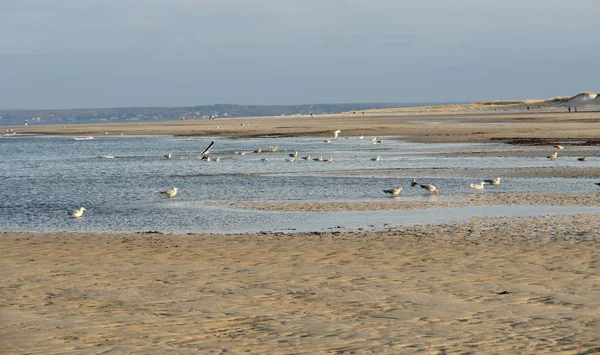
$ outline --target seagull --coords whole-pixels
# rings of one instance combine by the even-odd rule
[[[295,153],[290,153],[289,156],[293,158],[296,158],[298,155],[298,151],[293,152]]]
[[[200,155],[202,156],[206,156],[208,155],[210,150],[213,146],[215,143],[214,139],[209,145]]]
[[[326,161],[329,162],[333,162],[333,158],[331,157],[329,157],[329,159],[328,157]]]
[[[308,156],[302,157],[302,159],[307,160],[307,161],[311,159],[311,156],[310,155],[306,155]]]
[[[578,161],[587,161],[587,155],[583,155],[585,156],[578,158]]]
[[[484,188],[485,183],[483,182],[478,183],[480,184],[472,184],[474,183],[469,184],[469,187],[473,189],[483,190]]]
[[[330,139],[327,139],[324,141],[326,144],[330,144],[331,142],[331,140]]]
[[[323,159],[323,157],[321,156],[318,157],[313,159],[313,160],[318,161],[322,161]]]
[[[262,153],[262,148],[259,148],[255,150],[254,153]]]
[[[439,192],[439,191],[434,185],[428,184],[421,184],[420,187],[428,190],[430,194],[434,194],[432,193],[438,194]]]
[[[419,185],[415,179],[413,179],[411,183],[411,186],[414,187],[418,186]]]
[[[380,161],[380,156],[378,155],[377,157],[373,158],[370,159],[373,161]]]
[[[165,191],[160,191],[159,193],[169,197],[170,198],[174,197],[177,193],[178,192],[178,188],[177,187],[173,187],[172,189]]]
[[[276,152],[278,150],[279,146],[270,146],[269,149],[270,152]]]
[[[84,211],[86,211],[86,208],[84,207],[80,207],[79,209],[75,210],[72,211],[71,214],[72,217],[79,218],[83,216]]]
[[[556,159],[558,155],[558,151],[556,151],[551,155],[547,157],[547,158],[551,160],[555,160]]]
[[[261,161],[269,162],[270,160],[267,158],[262,158]]]
[[[334,134],[334,139],[337,139],[339,134],[341,133],[341,130],[337,129],[339,130],[337,130],[333,132]]]
[[[377,144],[377,137],[373,137],[371,140],[372,145],[373,144]]]
[[[564,148],[563,146],[559,145],[554,145],[554,148],[558,150],[563,150]]]
[[[364,140],[364,136],[362,135],[357,138],[362,140],[363,138]]]
[[[399,188],[395,188],[383,190],[383,192],[391,194],[392,196],[396,196],[404,189],[401,187],[397,187]]]
[[[285,160],[289,162],[294,162],[295,161],[295,157],[291,157],[288,159]]]
[[[172,154],[170,153],[164,156],[168,159],[171,159],[172,158]]]
[[[488,179],[484,180],[485,183],[493,185],[499,185],[500,183],[501,178],[499,177],[498,177],[494,179]]]

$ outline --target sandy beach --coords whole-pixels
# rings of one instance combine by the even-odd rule
[[[600,352],[600,219],[597,213],[561,216],[482,218],[448,224],[389,228],[385,230],[294,234],[243,234],[237,235],[136,233],[132,234],[0,232],[0,354],[147,354],[248,353],[252,354],[451,353],[551,353],[579,354]],[[220,136],[268,136],[307,135],[328,136],[336,129],[342,129],[341,136],[400,136],[419,142],[506,142],[540,145],[562,142],[589,147],[600,143],[600,112],[511,112],[414,112],[407,110],[396,112],[373,112],[315,117],[286,117],[91,125],[13,127],[19,133],[75,135],[164,134]],[[438,206],[538,205],[599,206],[598,194],[506,194],[458,196],[454,201],[440,201]],[[375,202],[319,203],[211,202],[232,208],[283,211],[345,211],[398,210],[426,208],[432,205],[407,201],[401,198]],[[556,167],[486,171],[489,176],[600,178],[600,169],[594,166],[577,168]],[[477,169],[455,173],[474,176]],[[392,169],[378,174],[397,174]],[[578,155],[576,148],[565,154]]]
[[[440,111],[417,111],[404,110],[391,112],[366,112],[364,116],[360,113],[351,113],[331,115],[237,118],[210,120],[168,121],[94,124],[46,125],[12,126],[16,133],[31,134],[54,134],[78,136],[117,135],[158,135],[229,136],[249,137],[258,136],[332,136],[335,130],[342,130],[340,136],[402,136],[414,141],[423,142],[500,142],[546,144],[556,141],[580,142],[580,144],[598,144],[600,140],[600,112],[592,111],[569,114],[561,111],[548,110],[531,111],[517,110],[508,112],[491,110],[483,111],[450,112]]]

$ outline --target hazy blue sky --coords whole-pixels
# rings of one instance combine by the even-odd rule
[[[372,102],[455,102],[494,99],[542,98],[588,91],[600,92],[600,3],[596,0],[569,2],[562,0],[362,0],[28,0],[0,0],[0,108],[67,108],[141,106],[182,106],[219,103],[276,104]]]

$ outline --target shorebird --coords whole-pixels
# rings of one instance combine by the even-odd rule
[[[311,159],[311,156],[309,155],[302,157],[302,159],[307,160],[307,161]]]
[[[564,148],[563,146],[559,145],[554,145],[554,148],[558,150],[563,150]]]
[[[373,144],[377,144],[377,137],[373,137],[371,140],[372,145]]]
[[[587,155],[582,156],[584,157],[580,157],[579,156],[578,161],[587,161]]]
[[[371,158],[372,161],[380,161],[380,155],[376,156],[375,158]]]
[[[298,155],[298,151],[293,152],[295,153],[290,153],[289,156],[293,158],[296,158]]]
[[[333,158],[331,157],[329,157],[329,159],[328,157],[326,161],[329,162],[333,162]]]
[[[434,185],[430,184],[421,184],[420,187],[428,190],[430,194],[438,194],[439,192],[439,191]]]
[[[164,156],[168,159],[171,159],[172,158],[172,154],[170,153]]]
[[[288,159],[285,160],[289,162],[294,162],[295,161],[295,157],[291,157]]]
[[[485,183],[493,185],[499,185],[500,183],[501,178],[499,177],[498,177],[494,179],[488,179],[484,180]]]
[[[178,188],[177,187],[173,187],[172,189],[164,191],[163,191],[158,192],[163,195],[168,196],[170,198],[174,197],[177,193],[178,192]]]
[[[396,196],[404,189],[401,187],[397,187],[399,188],[395,188],[383,190],[383,192],[391,194],[392,196]]]
[[[469,187],[473,189],[483,190],[484,188],[485,183],[483,182],[478,183],[480,184],[472,184],[474,183],[469,184]]]
[[[323,141],[327,144],[330,144],[331,142],[331,140],[329,139],[327,139]]]
[[[313,160],[318,161],[322,161],[323,159],[323,157],[321,156],[318,157],[313,159]]]
[[[278,150],[279,146],[270,146],[269,149],[270,152],[276,152]]]
[[[262,148],[259,148],[255,150],[254,153],[262,153]]]
[[[364,140],[364,136],[362,135],[357,138],[362,140],[363,138]]]
[[[418,183],[414,178],[411,183],[411,186],[414,187],[418,186]]]
[[[341,130],[337,129],[339,130],[337,130],[333,132],[334,134],[334,139],[337,139],[339,134],[341,133]]]
[[[556,159],[558,155],[558,151],[556,151],[551,155],[547,157],[547,158],[551,160],[555,160]]]
[[[203,156],[207,156],[209,153],[210,149],[214,146],[215,142],[214,139],[208,146],[200,155]]]
[[[83,216],[84,211],[86,211],[86,208],[84,207],[80,207],[79,209],[75,210],[72,211],[71,214],[72,217],[79,218]]]

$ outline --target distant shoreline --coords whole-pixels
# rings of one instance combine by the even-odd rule
[[[370,111],[330,115],[318,115],[235,118],[208,120],[179,120],[117,123],[61,124],[44,125],[36,124],[3,127],[3,131],[12,129],[17,134],[61,135],[72,136],[139,135],[167,135],[221,137],[306,136],[331,136],[334,130],[341,129],[341,136],[402,136],[409,140],[420,142],[503,142],[508,143],[569,141],[589,141],[591,145],[600,142],[600,112],[596,111],[562,112],[546,110],[526,110],[498,111],[488,110],[486,111],[440,112],[374,112]]]

